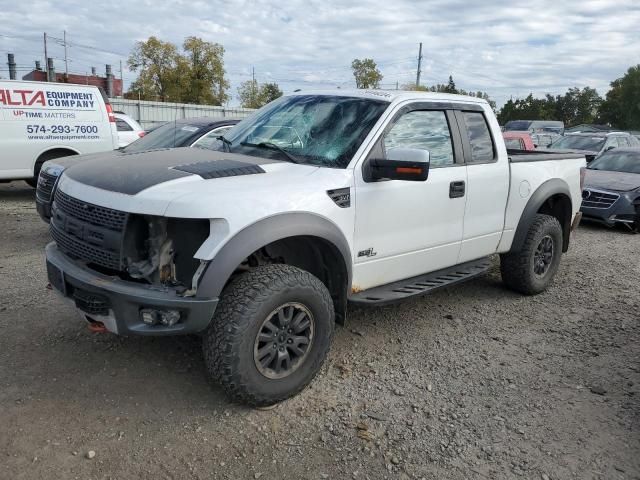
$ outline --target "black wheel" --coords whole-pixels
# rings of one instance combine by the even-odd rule
[[[25,180],[26,183],[33,188],[37,188],[37,184],[40,171],[44,162],[57,158],[61,158],[67,156],[75,155],[77,153],[66,150],[52,150],[44,153],[39,157],[34,166],[34,176],[31,178]]]
[[[322,282],[311,274],[295,267],[279,264],[259,267],[242,274],[231,282],[222,295],[212,322],[203,339],[203,352],[208,371],[212,378],[220,383],[230,397],[235,401],[255,406],[263,406],[275,404],[300,392],[313,378],[321,367],[328,353],[334,329],[334,309],[330,294]]]
[[[38,160],[34,167],[34,175],[32,178],[26,179],[25,180],[26,183],[33,188],[37,188],[37,183],[40,171],[44,161],[48,160],[50,159],[45,159],[47,160]]]
[[[541,293],[550,285],[558,269],[562,252],[563,238],[562,228],[556,218],[548,215],[537,214],[528,232],[523,245],[519,251],[501,255],[501,275],[504,283],[510,288],[523,294],[530,295]]]

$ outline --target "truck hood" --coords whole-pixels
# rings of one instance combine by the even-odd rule
[[[165,182],[196,175],[201,179],[246,175],[249,170],[257,174],[261,169],[259,165],[279,162],[274,160],[195,148],[175,148],[173,149],[154,150],[137,153],[124,153],[120,151],[105,152],[82,157],[66,164],[65,175],[77,182],[103,190],[130,195],[135,195],[146,189]]]
[[[232,212],[240,211],[269,214],[273,211],[304,210],[319,202],[331,202],[327,191],[351,187],[353,176],[351,171],[344,169],[325,168],[270,159],[192,148],[179,148],[167,150],[143,152],[136,154],[108,153],[69,167],[60,178],[58,187],[62,192],[86,202],[132,213],[188,218],[212,218],[228,216]]]
[[[629,191],[640,188],[640,174],[621,172],[587,169],[584,183],[585,187],[609,190],[622,191]]]

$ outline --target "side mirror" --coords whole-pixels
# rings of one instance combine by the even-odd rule
[[[607,151],[611,150],[615,148],[615,147],[611,145],[609,146],[604,150]]]
[[[425,181],[428,177],[430,162],[430,155],[428,151],[420,149],[404,148],[394,148],[388,150],[385,159],[371,158],[366,164],[364,173],[365,181],[394,180],[417,181]]]

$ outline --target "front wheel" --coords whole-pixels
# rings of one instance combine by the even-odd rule
[[[305,271],[288,265],[277,264],[259,267],[237,276],[224,290],[212,322],[203,338],[203,352],[208,371],[212,378],[219,382],[233,401],[256,406],[263,406],[275,404],[300,392],[313,378],[321,367],[328,353],[334,329],[334,315],[333,302],[327,289],[319,279]]]
[[[527,233],[524,243],[519,251],[511,252],[501,255],[501,275],[504,283],[511,289],[527,295],[533,295],[543,292],[551,283],[559,267],[562,252],[563,238],[562,228],[556,218],[548,215],[536,214],[534,220]]]

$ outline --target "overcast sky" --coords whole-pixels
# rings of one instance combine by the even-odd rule
[[[415,81],[419,41],[423,43],[422,85],[445,83],[451,73],[458,87],[468,90],[484,90],[501,105],[510,97],[562,93],[572,86],[592,86],[604,95],[611,80],[621,76],[630,65],[640,64],[640,0],[566,0],[506,1],[440,0],[418,1],[391,0],[349,1],[324,0],[256,1],[229,0],[223,1],[127,1],[93,2],[70,0],[0,0],[0,76],[7,78],[6,53],[15,53],[20,75],[24,75],[37,59],[44,60],[42,33],[62,39],[64,29],[71,46],[68,50],[69,72],[84,73],[95,65],[102,74],[106,63],[112,63],[116,75],[123,60],[125,87],[135,78],[135,73],[126,70],[126,59],[135,42],[153,35],[178,44],[191,34],[225,46],[225,65],[231,85],[232,105],[237,105],[237,88],[239,83],[250,78],[254,66],[258,81],[276,81],[286,93],[295,89],[355,87],[350,65],[353,58],[372,57],[384,75],[381,87],[390,88]],[[51,38],[48,55],[55,57],[56,71],[64,71],[64,48]]]

